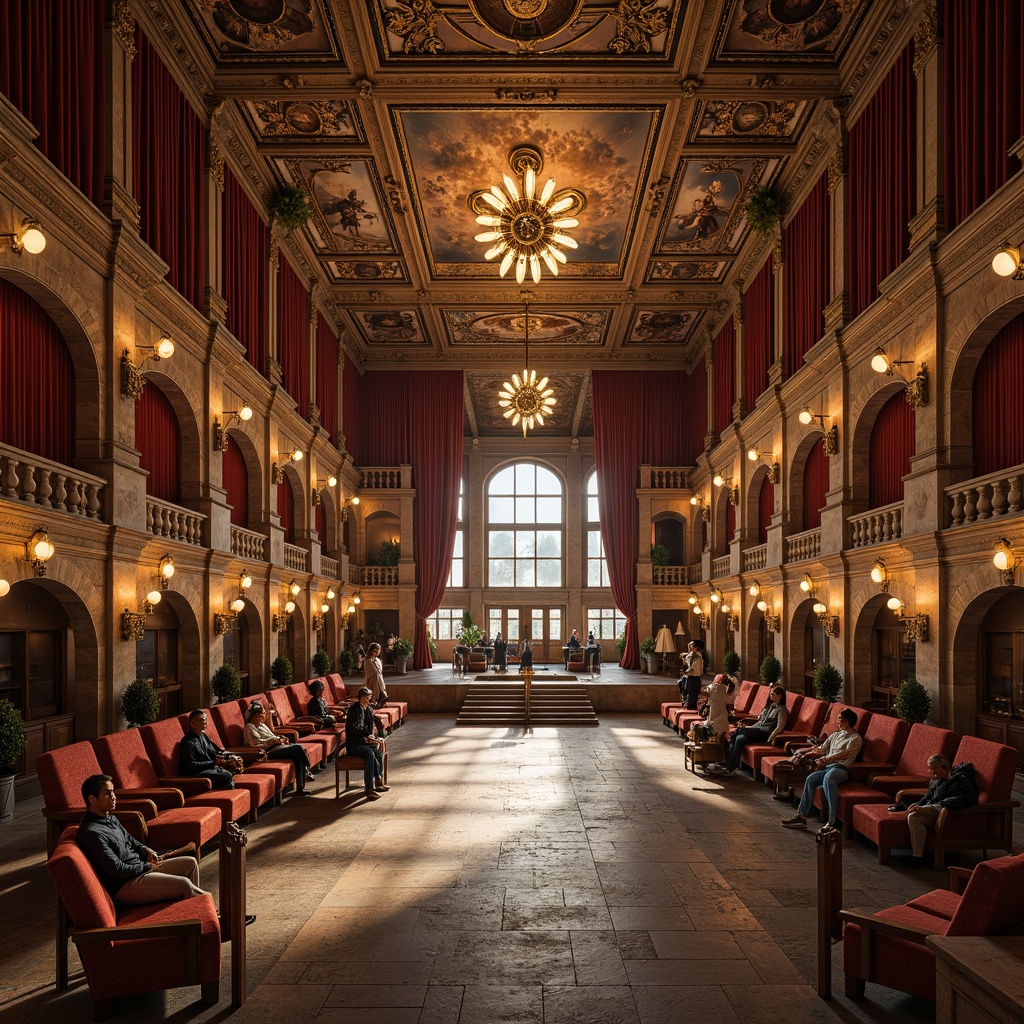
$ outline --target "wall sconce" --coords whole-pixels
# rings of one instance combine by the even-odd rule
[[[228,439],[227,430],[236,422],[247,422],[253,417],[253,409],[247,405],[243,405],[238,411],[225,411],[224,415],[227,419],[225,425],[221,426],[219,419],[214,420],[214,434],[213,447],[215,451],[227,452],[228,446]]]
[[[1021,259],[1020,247],[1011,245],[1008,241],[1003,241],[994,257],[991,264],[993,271],[1002,277],[1011,277],[1015,280],[1024,280],[1024,263]]]
[[[174,354],[175,348],[173,341],[165,332],[153,347],[150,355],[145,356],[137,367],[132,363],[129,350],[125,348],[121,360],[121,391],[123,396],[137,401],[142,396],[146,381],[142,374],[142,367],[149,361],[158,362],[162,359],[168,359]]]
[[[314,614],[312,617],[312,621],[313,631],[317,633],[322,633],[324,629],[325,617],[323,614]]]
[[[230,603],[228,613],[214,613],[214,635],[225,635],[230,629],[240,613],[245,609],[245,591],[252,586],[252,577],[244,572],[239,575],[238,586],[238,592],[236,598]]]
[[[755,446],[747,450],[748,459],[753,462],[762,461],[768,468],[768,479],[773,485],[778,484],[781,477],[780,464],[772,458],[768,457]]]
[[[11,586],[9,582],[5,579],[0,578],[0,598],[7,596],[10,590]]]
[[[22,221],[22,227],[16,232],[0,233],[0,252],[4,251],[9,248],[13,253],[20,255],[24,251],[34,255],[42,252],[46,245],[46,238],[41,228],[40,222],[33,218],[27,218]]]
[[[738,614],[728,615],[726,622],[726,628],[728,632],[735,633],[739,631],[740,625]]]
[[[809,574],[804,573],[799,585],[800,589],[807,594],[811,594],[814,588],[814,584],[812,579]]]
[[[729,503],[735,506],[739,505],[739,486],[733,486],[731,478],[726,478],[719,474],[715,474],[712,482],[717,487],[728,486],[728,497]]]
[[[781,624],[780,616],[776,614],[763,595],[757,602],[756,607],[762,612],[767,630],[773,633],[780,632]]]
[[[292,580],[290,584],[288,589],[291,596],[296,597],[300,594],[301,588],[297,581]],[[289,609],[290,612],[293,609]]]
[[[761,593],[761,587],[758,581],[755,579],[748,588],[748,592],[751,597],[760,597]]]
[[[809,406],[803,408],[798,415],[799,421],[805,425],[810,425],[817,418],[823,435],[823,450],[826,457],[833,457],[839,453],[839,436],[838,425],[834,424],[830,427],[825,426],[825,415],[820,413],[814,413]]]
[[[993,563],[999,572],[1004,586],[1014,586],[1014,576],[1017,565],[1017,560],[1011,549],[1009,541],[1001,537],[994,547],[996,552],[993,558]]]
[[[289,452],[279,452],[277,457],[284,459],[280,464],[276,461],[272,464],[271,477],[271,483],[277,485],[283,483],[284,479],[284,466],[291,462],[297,463],[302,461],[304,455],[300,448],[296,448]]]
[[[355,614],[356,608],[354,601],[350,600],[343,612],[342,617],[342,629],[347,631],[350,617]]]
[[[161,590],[167,590],[171,579],[175,573],[175,565],[169,553],[161,559],[158,566],[157,575],[160,581],[160,586]]]
[[[284,604],[282,612],[273,616],[272,625],[274,632],[280,632],[286,630],[290,624],[291,616],[295,609],[295,604],[293,600],[289,600]],[[293,582],[292,587],[298,587]]]
[[[830,615],[826,605],[819,601],[814,604],[813,609],[819,620],[826,636],[835,637],[839,635],[840,627],[839,615]]]
[[[901,601],[896,597],[891,597],[887,602],[887,607],[894,612],[896,618],[905,624],[907,640],[916,643],[924,643],[929,641],[929,623],[927,614],[908,615]]]
[[[700,627],[703,632],[707,632],[710,624],[710,612],[705,610],[698,604],[693,609],[694,613],[698,620]]]
[[[50,542],[46,531],[44,527],[40,527],[28,542],[27,547],[27,559],[32,566],[37,577],[44,577],[46,573],[46,564],[53,556],[55,552],[54,545]]]
[[[722,600],[723,595],[718,588],[712,587],[710,593],[710,601],[714,604],[719,604]]]
[[[871,580],[878,585],[881,592],[888,593],[890,585],[890,579],[883,561],[877,560],[871,570],[870,575]]]
[[[133,641],[138,642],[144,639],[145,629],[145,614],[132,612],[126,608],[121,616],[121,641]]]
[[[711,516],[710,507],[703,495],[694,495],[689,499],[692,506],[699,508],[701,519],[706,523],[710,521]]]
[[[908,403],[914,410],[928,405],[928,379],[926,366],[922,361],[920,369],[913,379],[909,381],[900,373],[895,368],[900,365],[912,365],[914,360],[891,360],[887,355],[882,347],[878,347],[871,360],[871,366],[876,372],[891,376],[898,376],[906,385],[906,395]]]
[[[350,506],[358,506],[360,503],[360,499],[358,495],[353,495],[343,500],[341,508],[341,515],[343,523],[348,521],[348,510]]]
[[[311,491],[311,502],[313,507],[318,507],[321,503],[321,497],[320,492],[325,486],[332,488],[336,486],[337,482],[337,478],[331,474],[326,480],[318,478],[315,485]]]

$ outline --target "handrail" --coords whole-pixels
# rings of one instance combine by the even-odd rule
[[[718,556],[712,560],[711,571],[712,580],[731,575],[731,555]]]
[[[968,480],[959,482],[943,489],[950,503],[951,527],[957,527],[988,519],[1019,513],[1022,508],[1022,496],[1024,492],[1024,465],[1019,465]]]
[[[0,496],[14,500],[31,503],[103,522],[102,496],[107,483],[105,479],[0,443]]]
[[[818,527],[786,537],[786,562],[794,562],[812,559],[820,556],[821,540],[821,529]]]
[[[304,572],[308,572],[309,564],[309,553],[303,548],[292,544],[284,543],[284,563],[286,568],[296,571]]]
[[[266,538],[260,533],[231,524],[230,537],[230,549],[233,556],[248,560],[263,561],[265,557]]]
[[[339,560],[323,555],[321,555],[320,564],[320,575],[332,579],[338,579],[339,567]]]
[[[409,467],[363,467],[361,471],[362,476],[360,490],[379,489],[401,489],[411,487],[411,482],[404,479],[404,469]]]
[[[203,543],[202,534],[206,516],[175,504],[147,495],[146,500],[146,530],[156,536],[201,547]]]
[[[767,566],[767,543],[745,549],[742,553],[742,570],[746,572],[762,570]]]
[[[875,508],[861,514],[847,517],[851,530],[850,548],[860,548],[899,540],[903,534],[903,501]]]

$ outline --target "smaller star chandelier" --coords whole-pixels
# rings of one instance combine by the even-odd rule
[[[524,368],[522,379],[516,372],[512,376],[512,383],[505,382],[499,392],[499,406],[504,409],[503,417],[511,420],[512,425],[522,425],[523,437],[527,437],[528,429],[544,425],[544,416],[550,415],[551,409],[556,403],[552,389],[548,388],[548,377],[543,377],[538,381],[536,371],[528,369],[528,349],[530,322],[528,301],[525,305],[524,329],[525,345]]]
[[[523,283],[528,269],[535,284],[541,280],[541,260],[555,277],[558,273],[558,263],[566,264],[566,257],[559,246],[576,249],[579,244],[564,231],[579,225],[574,215],[585,207],[585,197],[573,189],[556,190],[555,179],[549,179],[538,196],[537,176],[543,166],[541,153],[532,146],[520,146],[509,155],[509,164],[519,182],[506,173],[503,177],[505,187],[491,186],[490,190],[477,192],[470,197],[470,206],[477,215],[476,223],[491,229],[475,236],[475,241],[494,244],[483,254],[486,260],[502,257],[498,272],[503,278],[514,264],[517,283]]]

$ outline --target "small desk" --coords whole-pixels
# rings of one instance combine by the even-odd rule
[[[929,936],[925,941],[936,955],[936,1024],[1017,1024],[1024,1019],[1024,937],[955,937]]]

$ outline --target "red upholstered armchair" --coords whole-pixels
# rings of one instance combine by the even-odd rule
[[[64,961],[63,984],[58,966],[58,988],[67,988],[66,958],[68,937],[78,948],[95,1007],[95,1021],[109,1019],[114,997],[200,984],[202,1002],[209,1004],[218,1002],[221,971],[221,937],[216,908],[209,894],[175,902],[117,909],[75,841],[77,826],[67,829],[46,866],[57,890],[59,905],[57,956]]]
[[[1024,854],[981,863],[970,873],[954,868],[951,890],[955,888],[962,875],[970,875],[962,895],[937,889],[902,905],[873,913],[861,910],[843,910],[839,914],[844,921],[843,952],[846,995],[852,998],[863,997],[867,981],[936,1001],[934,953],[924,944],[928,935],[959,936],[981,936],[1024,933]]]

